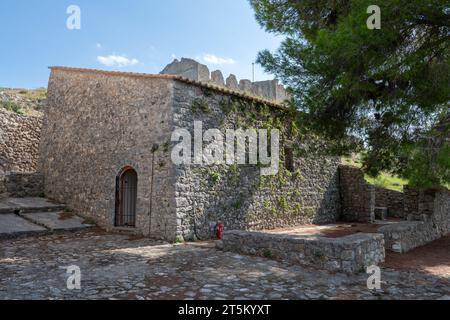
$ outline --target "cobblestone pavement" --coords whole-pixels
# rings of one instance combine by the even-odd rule
[[[367,275],[363,274],[350,276],[313,270],[256,257],[250,257],[219,251],[204,243],[174,245],[121,235],[113,235],[91,230],[74,233],[0,241],[0,299],[450,299],[450,279],[445,276],[438,276],[417,272],[405,272],[382,268],[382,289],[377,292],[370,292],[366,287]],[[81,290],[68,290],[66,284],[68,276],[66,266],[77,265],[82,269]]]

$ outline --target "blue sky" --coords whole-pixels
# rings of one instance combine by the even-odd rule
[[[136,72],[157,73],[175,57],[190,57],[208,65],[211,71],[221,69],[226,77],[233,72],[240,79],[252,77],[252,63],[255,59],[258,51],[265,49],[275,50],[281,42],[281,38],[267,33],[257,24],[252,10],[247,0],[93,0],[0,0],[0,87],[18,87],[33,88],[47,85],[49,71],[47,66],[56,65]],[[69,30],[65,24],[70,15],[65,12],[70,5],[77,5],[81,10],[81,30]],[[255,80],[273,79],[273,76],[264,73],[260,66],[256,65]]]

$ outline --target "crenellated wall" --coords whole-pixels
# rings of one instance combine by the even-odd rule
[[[253,82],[244,78],[238,82],[236,76],[232,74],[225,80],[221,70],[216,70],[210,73],[210,72],[207,66],[199,63],[193,59],[181,58],[181,60],[176,59],[162,70],[161,74],[179,75],[190,79],[202,82],[212,82],[220,86],[225,86],[233,90],[239,90],[245,92],[277,102],[282,102],[290,98],[283,85],[279,84],[278,80],[272,80]]]

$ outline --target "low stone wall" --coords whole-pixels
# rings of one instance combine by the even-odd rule
[[[410,201],[405,201],[405,205],[408,209],[408,219],[412,220],[385,226],[378,230],[384,234],[386,244],[386,248],[395,252],[403,253],[438,239],[446,235],[450,232],[450,191],[444,188],[435,190],[414,190],[406,187],[407,191],[404,198]]]
[[[405,204],[404,208],[406,217],[410,220],[423,220],[432,215],[434,211],[434,207],[436,194],[440,192],[444,192],[445,188],[439,189],[422,189],[416,188],[409,186],[405,186],[404,189]]]
[[[436,230],[430,222],[418,221],[406,221],[390,225],[388,225],[380,228],[379,230],[384,236],[386,249],[399,253],[404,253],[438,239],[442,236]]]
[[[21,172],[33,172],[37,169],[39,154],[39,144],[42,121],[41,117],[29,117],[20,115],[0,109],[0,172],[16,171]]]
[[[244,254],[262,256],[268,258],[287,261],[293,263],[323,269],[334,272],[356,273],[365,271],[366,267],[384,262],[385,256],[384,240],[382,234],[356,234],[339,238],[331,238],[291,235],[287,234],[276,234],[259,232],[237,231],[226,231],[223,236],[223,250]]]
[[[340,192],[341,196],[342,220],[356,222],[368,222],[373,221],[374,217],[375,199],[375,191],[374,187],[366,183],[363,172],[359,168],[341,165],[339,168]]]
[[[3,176],[3,192],[4,196],[15,197],[19,198],[26,197],[43,197],[43,176],[38,173],[30,173],[12,172]],[[2,179],[0,177],[0,185]]]
[[[398,218],[405,218],[404,207],[404,193],[398,191],[386,189],[381,187],[375,186],[375,207],[384,207],[388,209],[388,216]]]

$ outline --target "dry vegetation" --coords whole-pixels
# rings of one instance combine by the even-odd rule
[[[46,96],[47,90],[46,88],[30,89],[20,89],[4,88],[0,88],[0,108],[19,114],[31,116],[41,116],[44,109],[46,105]]]

